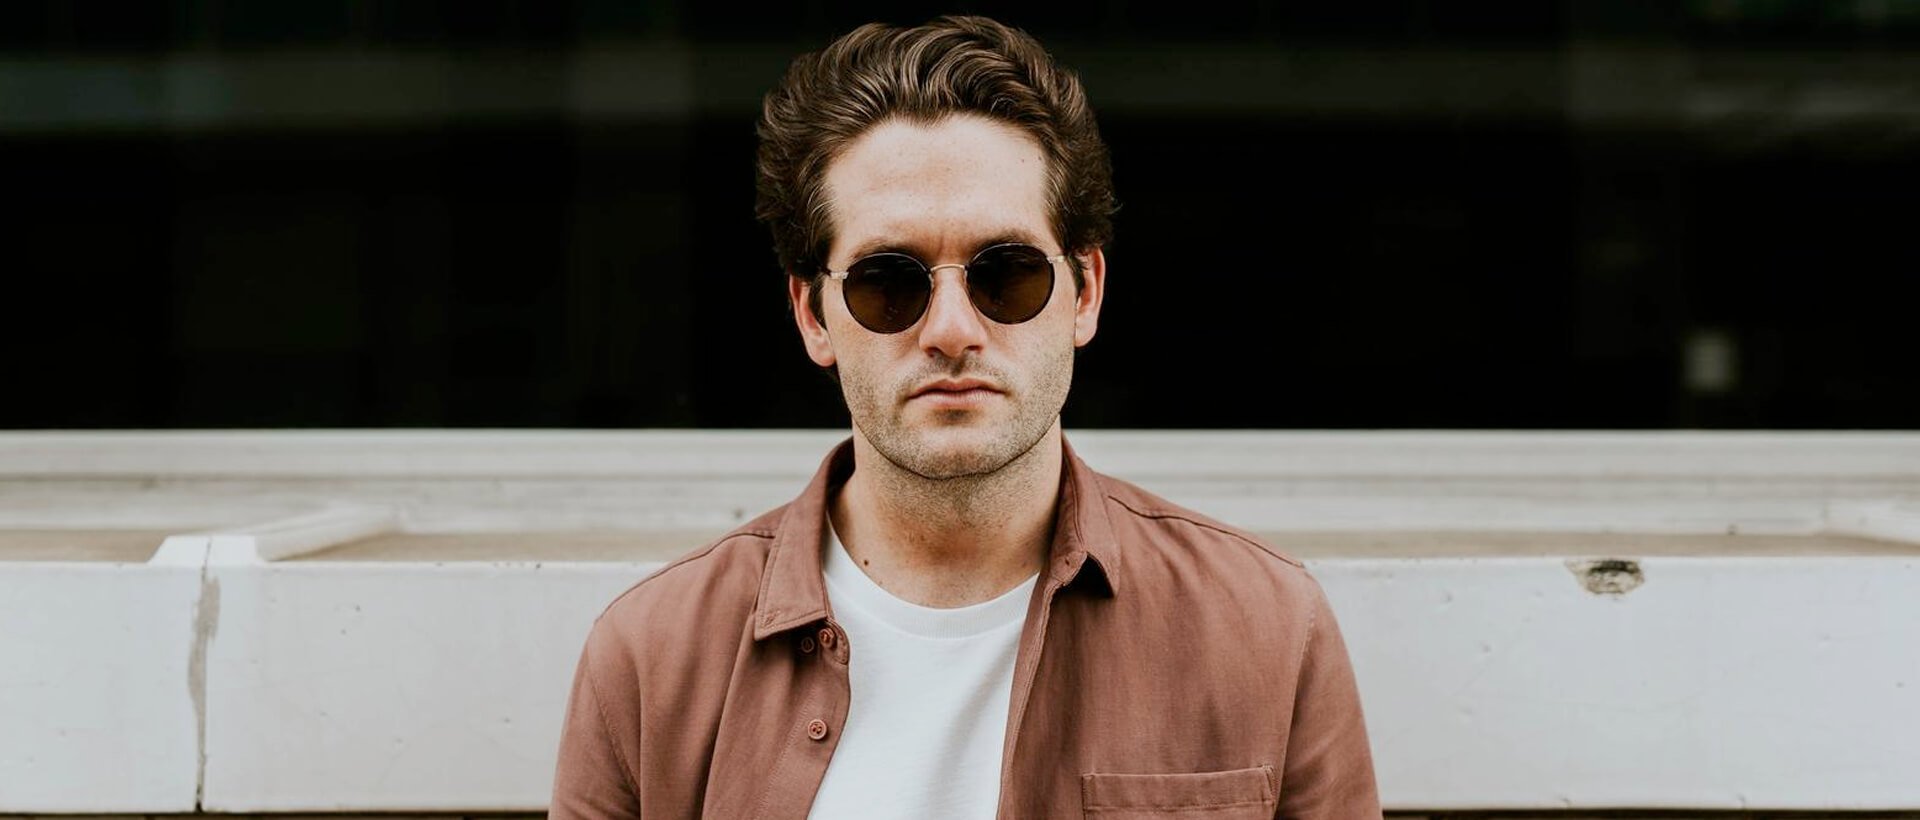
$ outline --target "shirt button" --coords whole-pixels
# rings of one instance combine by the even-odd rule
[[[800,640],[800,650],[804,653],[810,653],[814,651],[815,647],[814,637],[809,636],[802,636]]]
[[[819,630],[818,637],[820,646],[830,649],[833,647],[835,640],[835,634],[831,628],[823,628]]]
[[[807,726],[807,733],[810,739],[817,741],[824,739],[827,734],[827,726],[823,720],[815,719],[809,722]]]

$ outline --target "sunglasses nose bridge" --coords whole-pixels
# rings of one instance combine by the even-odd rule
[[[940,286],[940,271],[947,268],[956,269],[958,272],[957,279],[952,283],[958,285],[959,289],[964,292],[967,286],[968,265],[949,263],[926,267],[930,292],[929,299],[932,300],[942,288]]]
[[[966,280],[967,266],[959,264],[945,264],[928,268],[932,289],[922,315],[922,341],[936,347],[953,356],[961,355],[965,348],[979,344],[987,321],[979,312],[967,290]],[[943,284],[938,273],[943,268],[957,268],[957,275]]]

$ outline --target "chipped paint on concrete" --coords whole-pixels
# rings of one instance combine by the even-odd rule
[[[220,587],[218,579],[210,576],[204,564],[201,571],[202,583],[200,596],[196,605],[193,627],[193,637],[187,670],[189,691],[194,709],[197,753],[194,804],[197,810],[203,806],[206,765],[206,682],[207,648],[218,630],[220,607]]]
[[[1598,559],[1570,559],[1565,563],[1584,589],[1590,593],[1598,595],[1623,596],[1642,585],[1646,581],[1639,561],[1632,559],[1602,558]]]

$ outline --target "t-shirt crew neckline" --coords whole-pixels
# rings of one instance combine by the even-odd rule
[[[957,608],[928,607],[899,598],[881,587],[855,563],[839,538],[829,518],[827,523],[826,558],[823,567],[823,578],[835,594],[836,602],[843,600],[878,620],[902,632],[927,639],[954,639],[971,637],[995,630],[1024,623],[1030,596],[1039,576],[1038,572],[1013,588],[989,600]]]

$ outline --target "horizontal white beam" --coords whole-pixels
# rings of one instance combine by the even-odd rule
[[[1920,432],[1445,432],[1401,431],[1359,432],[1068,430],[1069,441],[1101,469],[1123,476],[1221,480],[1308,478],[1414,481],[1494,479],[1787,481],[1791,480],[1920,482]],[[220,478],[625,478],[722,479],[809,475],[829,446],[848,435],[840,430],[737,431],[385,430],[328,431],[0,432],[0,479],[99,478],[215,479]]]
[[[1920,498],[1920,436],[1912,433],[1637,433],[1149,431],[1070,431],[1071,442],[1096,468],[1223,519],[1258,530],[1394,530],[1798,534],[1911,532],[1883,509],[1888,502]],[[401,431],[0,433],[0,529],[173,527],[182,532],[296,516],[329,504],[388,509],[412,532],[486,532],[613,530],[717,531],[729,528],[790,497],[844,431]]]

